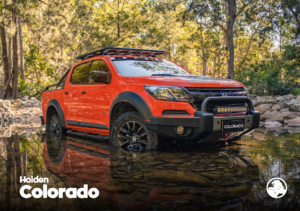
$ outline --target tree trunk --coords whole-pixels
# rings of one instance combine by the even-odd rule
[[[213,76],[215,79],[216,66],[216,60],[214,60],[213,67]]]
[[[203,37],[201,27],[200,29],[200,33],[201,43],[202,47],[201,48],[202,52],[202,56],[203,64],[202,62],[203,66],[203,75],[206,75],[207,63],[206,52],[203,46]]]
[[[17,22],[17,18],[15,14],[13,14],[13,22],[15,27],[15,34],[13,37],[13,74],[12,89],[12,95],[13,99],[17,99],[19,97],[18,86],[18,74],[19,70],[18,65],[18,41],[17,43],[18,37]]]
[[[8,51],[8,57],[9,71],[12,71],[12,37],[9,33]]]
[[[11,97],[11,93],[10,91],[11,89],[9,84],[10,82],[10,79],[11,73],[9,69],[9,63],[8,58],[7,45],[6,41],[5,26],[3,22],[3,26],[0,26],[0,30],[2,46],[2,55],[4,71],[4,80],[6,85],[8,82],[7,88],[4,87],[5,91],[3,96],[0,96],[0,98],[7,98]],[[6,81],[8,81],[9,79],[9,82]]]
[[[63,60],[63,45],[61,41],[60,45],[61,57],[61,63]],[[64,69],[62,64],[61,69],[61,71],[60,72],[62,78],[64,74]]]
[[[22,18],[18,17],[19,31],[20,47],[20,63],[21,67],[20,68],[21,74],[20,78],[21,76],[21,79],[25,79],[24,64],[23,49],[23,43],[22,30],[21,19]]]
[[[233,0],[228,0],[229,2],[229,10],[228,8],[229,13],[228,28],[228,49],[229,53],[228,66],[228,74],[227,78],[229,79],[233,79],[234,75],[234,51],[233,34],[233,28],[234,24],[233,20],[234,12],[235,12]]]

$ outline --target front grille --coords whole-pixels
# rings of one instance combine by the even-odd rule
[[[191,104],[199,111],[201,111],[201,105],[204,99],[208,97],[214,97],[218,96],[220,97],[224,95],[229,96],[247,96],[247,94],[243,87],[233,88],[218,88],[212,87],[214,88],[204,87],[185,87],[185,88],[192,96],[194,100],[195,101]],[[213,113],[213,109],[217,106],[244,106],[246,102],[242,101],[237,103],[233,103],[230,101],[226,102],[222,101],[223,102],[209,102],[207,105],[207,112]]]

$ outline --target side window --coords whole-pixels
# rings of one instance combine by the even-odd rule
[[[109,72],[110,71],[108,66],[105,61],[101,60],[96,60],[92,63],[89,73],[88,82],[86,83],[91,84],[95,84],[94,80],[92,79],[90,79],[91,73],[94,71],[99,71],[107,73],[100,76],[103,77],[103,81],[104,80],[106,79]]]
[[[61,79],[58,83],[57,86],[56,90],[57,89],[63,89],[64,87],[65,82],[67,77],[70,70],[70,68]]]
[[[81,64],[75,67],[74,68],[74,69],[71,76],[70,82],[73,84],[86,84],[86,80],[89,69],[91,62],[88,62]]]

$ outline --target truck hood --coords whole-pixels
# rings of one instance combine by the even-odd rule
[[[243,84],[234,80],[227,79],[213,78],[208,76],[198,75],[175,75],[173,76],[150,76],[128,77],[124,77],[124,80],[129,83],[140,83],[146,85],[171,86],[190,87],[244,87]]]

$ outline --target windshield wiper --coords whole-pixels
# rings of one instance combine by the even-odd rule
[[[169,74],[153,74],[150,76],[175,76],[177,75]]]

